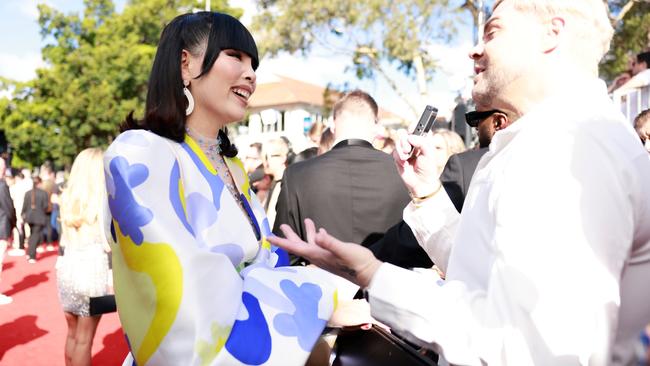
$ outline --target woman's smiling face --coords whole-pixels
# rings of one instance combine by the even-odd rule
[[[256,87],[256,77],[251,57],[243,51],[232,49],[225,49],[220,52],[211,69],[204,75],[195,79],[196,75],[200,75],[203,61],[203,53],[195,57],[189,53],[184,54],[188,59],[188,71],[191,76],[189,89],[194,97],[195,105],[195,110],[205,117],[224,125],[228,123],[240,121],[244,118],[249,99]]]

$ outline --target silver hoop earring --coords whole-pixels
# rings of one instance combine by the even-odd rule
[[[188,105],[185,112],[187,117],[189,115],[193,112],[194,106],[194,100],[192,95],[188,88],[186,87],[187,86],[183,87],[183,92],[188,101]]]

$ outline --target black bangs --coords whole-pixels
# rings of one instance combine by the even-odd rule
[[[211,12],[201,12],[200,14],[204,13],[212,18],[210,30],[202,68],[201,76],[209,71],[222,50],[229,49],[233,49],[241,51],[247,54],[251,58],[253,70],[256,70],[259,65],[259,60],[257,46],[250,32],[235,18],[227,14]]]

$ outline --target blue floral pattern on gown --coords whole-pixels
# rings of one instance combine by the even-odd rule
[[[278,266],[286,262],[286,253],[272,246],[266,239],[271,233],[262,206],[252,192],[241,162],[237,158],[225,160],[244,201],[244,210],[226,189],[215,169],[189,136],[180,144],[143,130],[134,130],[122,133],[111,145],[104,156],[111,216],[110,231],[117,241],[113,246],[114,284],[119,315],[131,349],[127,363],[141,365],[303,365],[335,307],[337,293],[329,281],[330,275],[313,268],[283,268]]]

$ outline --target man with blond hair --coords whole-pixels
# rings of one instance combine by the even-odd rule
[[[323,231],[316,232],[312,222],[308,242],[302,242],[285,226],[284,232],[288,239],[272,238],[272,242],[311,260],[311,262],[343,276],[366,288],[373,316],[405,336],[437,351],[452,364],[483,365],[617,365],[634,363],[634,346],[642,328],[650,322],[650,201],[650,161],[633,130],[608,97],[605,84],[598,78],[598,62],[608,49],[612,33],[604,2],[597,0],[497,0],[481,41],[471,51],[475,72],[473,98],[479,104],[513,112],[513,124],[494,135],[489,151],[479,162],[460,216],[452,205],[431,165],[435,153],[427,137],[409,136],[402,139],[393,156],[399,171],[414,200],[404,209],[404,217],[423,248],[447,276],[442,282],[433,273],[408,271],[377,260],[365,248],[341,242]],[[417,151],[415,159],[408,154],[412,145]]]

